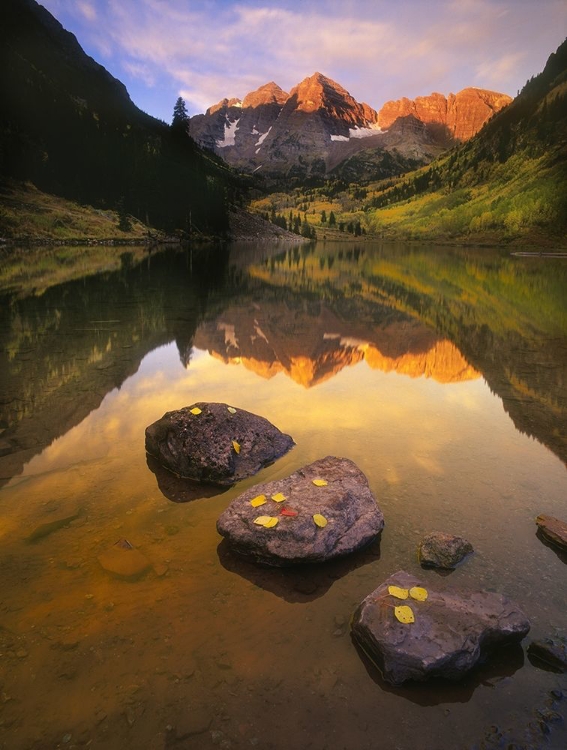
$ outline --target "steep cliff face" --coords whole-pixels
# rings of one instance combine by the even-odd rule
[[[471,87],[446,97],[442,94],[436,93],[411,100],[406,98],[387,102],[378,112],[378,123],[382,129],[388,129],[399,118],[411,115],[428,126],[429,131],[436,136],[449,142],[467,140],[477,133],[490,117],[512,101],[511,97],[495,92]]]

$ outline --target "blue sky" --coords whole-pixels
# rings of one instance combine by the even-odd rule
[[[77,38],[84,49],[126,85],[134,102],[143,110],[169,123],[176,98],[183,95],[190,115],[201,112],[224,97],[241,97],[272,79],[286,91],[317,70],[338,82],[356,98],[378,109],[389,99],[426,95],[434,91],[447,94],[471,85],[515,95],[528,78],[541,72],[548,57],[567,36],[567,2],[563,0],[273,0],[44,0],[40,2]]]

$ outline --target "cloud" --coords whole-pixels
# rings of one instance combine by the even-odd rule
[[[517,52],[519,53],[511,53],[483,61],[476,67],[476,76],[475,80],[485,87],[492,87],[497,88],[507,84],[515,72],[518,68],[519,64],[525,57],[525,53]]]
[[[44,1],[63,22],[69,18],[80,41],[87,40],[119,78],[122,70],[130,80],[157,89],[186,94],[190,114],[201,112],[224,97],[243,96],[272,79],[287,91],[316,70],[335,79],[357,99],[379,108],[387,99],[428,94],[435,90],[446,94],[471,85],[484,86],[512,94],[531,76],[540,72],[549,54],[562,42],[567,13],[563,0],[547,0],[546,4],[512,0],[406,0],[326,0],[276,0],[272,4],[264,0],[118,0],[83,0],[71,4],[55,0]]]
[[[76,4],[79,11],[85,18],[88,22],[93,22],[97,20],[97,13],[95,7],[91,3],[84,0],[79,0]]]
[[[147,87],[152,88],[156,85],[156,75],[148,65],[136,62],[125,61],[123,64],[123,68],[133,77],[142,80]]]

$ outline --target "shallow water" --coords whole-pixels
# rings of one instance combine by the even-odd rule
[[[540,710],[566,711],[549,691],[567,689],[566,678],[530,661],[525,650],[531,640],[566,631],[566,556],[537,538],[534,518],[541,512],[567,520],[567,301],[567,262],[537,258],[513,258],[498,250],[463,250],[346,243],[299,248],[244,245],[216,251],[213,264],[191,251],[101,250],[102,256],[64,250],[23,251],[0,259],[0,461],[0,749],[66,747],[121,748],[413,748],[565,747],[564,724],[541,724]],[[429,588],[437,583],[502,592],[520,602],[533,627],[521,647],[502,650],[458,685],[437,682],[392,689],[351,642],[348,622],[359,601],[400,568],[421,576]],[[365,473],[387,521],[381,540],[349,559],[292,571],[261,568],[233,556],[215,530],[216,519],[232,499],[252,484],[285,476],[308,462],[329,454],[350,457]],[[221,401],[260,414],[294,437],[296,448],[255,477],[223,493],[195,493],[147,465],[143,429],[165,412],[197,401]],[[420,537],[434,529],[464,535],[476,553],[448,577],[420,569],[415,553]],[[132,581],[116,578],[101,567],[98,557],[124,537],[148,559],[150,569]]]

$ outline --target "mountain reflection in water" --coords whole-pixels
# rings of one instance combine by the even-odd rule
[[[101,403],[104,395],[135,373],[146,353],[174,339],[183,365],[189,366],[193,347],[205,350],[225,363],[240,364],[267,379],[282,371],[302,386],[313,387],[346,367],[365,361],[371,368],[449,383],[472,379],[482,374],[520,430],[539,439],[567,463],[567,341],[566,264],[562,261],[501,257],[488,250],[464,251],[325,245],[320,249],[293,247],[242,269],[222,254],[210,268],[203,257],[197,263],[182,251],[152,254],[122,254],[121,268],[49,286],[36,295],[41,283],[31,265],[32,288],[27,287],[25,263],[17,274],[4,273],[13,286],[1,302],[0,400],[0,456],[4,456],[0,482],[17,472],[29,457],[76,424]],[[232,252],[238,264],[251,249],[235,246]],[[88,269],[81,250],[81,267]]]
[[[539,717],[550,708],[550,691],[567,688],[563,679],[523,658],[526,644],[499,654],[457,686],[440,682],[391,689],[357,651],[349,637],[349,619],[358,603],[390,574],[402,568],[422,576],[428,587],[443,584],[499,591],[519,601],[531,620],[534,640],[565,629],[564,559],[537,538],[534,517],[541,512],[565,517],[567,314],[565,261],[512,257],[500,251],[344,243],[286,248],[249,245],[203,251],[96,248],[5,251],[0,259],[0,562],[3,578],[0,606],[0,749],[23,750],[72,745],[117,750],[126,748],[295,747],[362,749],[381,746],[433,750],[457,746],[497,747],[496,725],[508,744],[539,746]],[[353,459],[365,473],[387,521],[379,543],[333,564],[287,571],[261,568],[235,555],[216,533],[216,518],[241,491],[261,481],[275,480],[330,452]],[[200,401],[224,401],[260,414],[294,437],[295,449],[258,475],[220,493],[203,491],[157,469],[144,453],[144,428],[167,410]],[[475,554],[447,578],[420,569],[415,552],[421,536],[434,529],[464,535],[473,543]],[[125,537],[149,563],[137,580],[118,580],[101,567],[100,557]]]

